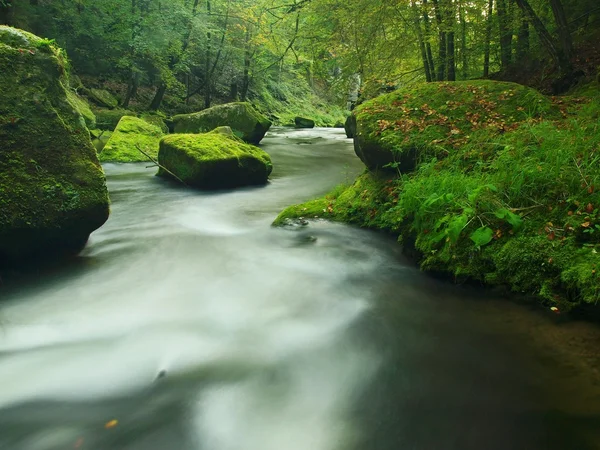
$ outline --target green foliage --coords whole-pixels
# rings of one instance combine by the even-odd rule
[[[398,233],[400,241],[415,247],[422,256],[420,261],[422,269],[448,272],[459,278],[467,277],[488,283],[507,285],[516,290],[567,310],[578,303],[597,303],[600,299],[600,176],[600,127],[597,120],[598,104],[594,99],[556,98],[555,103],[566,114],[564,119],[549,120],[530,118],[500,134],[494,128],[473,135],[471,142],[453,149],[442,161],[432,157],[421,163],[415,172],[399,175],[367,172],[343,192],[338,189],[323,199],[288,208],[276,219],[275,225],[300,216],[327,218]]]

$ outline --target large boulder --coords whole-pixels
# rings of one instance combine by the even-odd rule
[[[98,228],[107,220],[109,212],[109,200],[103,171],[99,163],[83,118],[68,92],[66,55],[49,41],[17,29],[0,26],[0,149],[0,266],[9,266],[35,258],[52,258],[82,250],[91,232]]]
[[[236,102],[213,107],[197,113],[178,115],[173,117],[174,129],[174,133],[205,133],[221,126],[229,126],[236,135],[248,143],[254,144],[258,144],[262,139],[271,126],[271,122],[261,114],[254,109],[251,104],[244,102]]]
[[[110,137],[99,156],[100,160],[104,162],[135,162],[148,161],[148,157],[141,152],[138,147],[153,158],[156,159],[158,155],[159,143],[164,134],[159,127],[139,118],[130,116],[123,116],[119,122],[114,132]]]
[[[255,146],[247,144],[235,136],[228,127],[221,127],[213,131],[205,134],[176,134],[165,137],[161,142],[158,159],[160,166],[158,176],[171,177],[173,173],[186,184],[192,187],[204,189],[216,189],[265,184],[272,170],[272,163],[268,154]],[[172,174],[162,169],[167,168]]]
[[[299,117],[295,117],[294,122],[296,128],[314,128],[315,126],[315,122],[314,120],[297,116]]]
[[[403,172],[414,170],[419,161],[432,157],[443,158],[459,147],[466,145],[479,133],[483,133],[491,139],[496,135],[517,128],[524,120],[557,114],[549,99],[533,89],[513,83],[486,81],[467,81],[448,83],[425,83],[386,94],[364,103],[355,109],[351,120],[355,121],[354,138],[355,152],[370,170],[386,168]]]

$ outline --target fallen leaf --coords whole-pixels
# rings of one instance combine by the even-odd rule
[[[105,424],[105,429],[111,429],[117,426],[118,424],[118,420],[114,419]]]

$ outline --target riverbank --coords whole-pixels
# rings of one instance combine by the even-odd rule
[[[488,285],[504,285],[519,293],[538,298],[547,305],[565,311],[583,304],[596,304],[600,298],[600,132],[598,122],[600,111],[600,87],[596,81],[564,97],[538,100],[528,109],[533,112],[543,101],[545,112],[536,116],[530,113],[522,122],[511,122],[496,113],[495,104],[502,101],[477,94],[472,109],[461,98],[461,106],[467,110],[454,118],[452,114],[440,115],[445,105],[451,104],[455,91],[445,92],[446,98],[424,98],[406,93],[403,100],[391,100],[387,95],[363,104],[355,114],[362,129],[379,128],[372,132],[385,144],[401,145],[413,152],[411,142],[435,138],[436,127],[448,136],[425,143],[419,142],[416,170],[402,172],[401,162],[369,169],[350,186],[339,186],[324,197],[285,209],[274,222],[277,226],[297,218],[324,218],[397,234],[402,245],[415,249],[420,267],[424,270],[450,274],[456,281],[475,280]],[[478,127],[473,108],[483,107],[495,126]],[[395,123],[384,116],[393,107],[403,108],[405,116]],[[375,167],[377,162],[367,156],[362,159]],[[475,85],[474,91],[488,88],[484,85]],[[422,106],[404,105],[413,100]],[[518,106],[514,111],[525,111],[526,107]],[[499,94],[510,99],[511,94]],[[383,153],[372,152],[379,158]]]

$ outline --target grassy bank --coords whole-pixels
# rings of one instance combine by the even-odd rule
[[[393,173],[394,165],[365,172],[352,186],[340,186],[325,197],[287,208],[275,221],[278,226],[293,218],[326,218],[390,232],[399,236],[399,241],[417,249],[422,270],[451,273],[457,280],[472,279],[491,285],[506,285],[515,291],[534,296],[551,305],[565,310],[582,303],[596,304],[600,298],[600,87],[593,83],[570,96],[552,99],[555,112],[545,116],[531,116],[509,126],[478,127],[473,133],[472,123],[462,126],[457,122],[450,125],[447,142],[433,142],[436,152],[422,152],[414,171],[406,173]],[[376,100],[366,106],[376,116],[383,113]],[[398,130],[392,137],[405,145],[409,141],[397,139],[407,130]],[[424,115],[436,116],[427,110]],[[426,122],[423,129],[431,130]],[[397,122],[403,128],[402,119]]]

